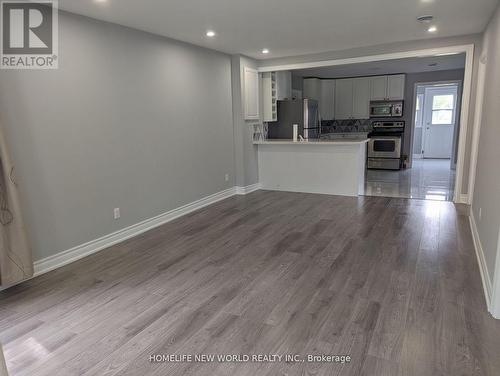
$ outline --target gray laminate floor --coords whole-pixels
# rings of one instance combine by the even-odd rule
[[[126,376],[161,375],[424,375],[500,375],[500,324],[487,313],[467,218],[457,212],[453,204],[444,202],[366,197],[359,198],[260,191],[244,197],[230,198],[99,253],[0,293],[0,335],[11,376],[72,375]],[[342,354],[351,356],[352,362],[343,364],[315,362],[150,363],[151,354],[300,354]]]
[[[371,196],[410,198],[445,201],[452,201],[454,193],[455,173],[451,168],[449,159],[414,159],[413,164],[411,168],[397,171],[389,170],[367,170],[366,175],[364,195]]]

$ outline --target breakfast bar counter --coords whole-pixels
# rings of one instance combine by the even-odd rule
[[[263,189],[272,190],[352,196],[357,196],[363,192],[364,187],[367,139],[336,139],[334,140],[312,140],[295,142],[291,140],[267,140],[253,142],[258,148],[259,180]]]

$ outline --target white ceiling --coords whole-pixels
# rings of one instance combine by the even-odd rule
[[[59,5],[61,9],[142,30],[229,53],[241,53],[258,59],[288,56],[360,47],[401,41],[469,34],[482,32],[499,0],[244,0],[60,0]],[[418,23],[416,17],[424,14],[434,14],[438,33],[431,34],[426,31],[426,26]],[[218,33],[214,39],[208,39],[205,35],[206,29],[213,29]],[[272,52],[266,56],[260,53],[265,46]]]
[[[294,70],[292,75],[303,77],[332,78],[351,77],[403,73],[412,73],[433,71],[457,69],[463,69],[465,66],[465,54],[458,54],[460,55],[413,58],[398,59],[374,62],[363,63],[304,69]]]

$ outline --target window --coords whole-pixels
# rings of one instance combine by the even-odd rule
[[[432,125],[448,125],[453,123],[454,98],[454,94],[449,94],[445,95],[436,95],[433,97],[432,112]]]

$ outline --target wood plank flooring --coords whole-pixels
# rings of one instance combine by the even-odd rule
[[[413,375],[500,375],[500,324],[487,313],[467,217],[460,214],[452,203],[375,197],[356,198],[292,193],[259,191],[243,197],[233,197],[191,214],[123,243],[0,293],[0,336],[11,376],[78,375],[93,376],[182,375],[368,375],[372,376]],[[148,359],[153,354],[297,354],[303,357],[309,354],[350,354],[352,361],[345,364],[314,362],[153,363]]]

